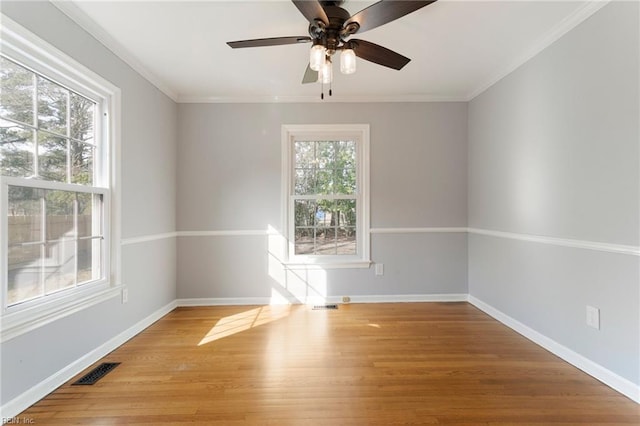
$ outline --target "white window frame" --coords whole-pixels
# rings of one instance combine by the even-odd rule
[[[96,159],[95,187],[103,199],[102,220],[104,238],[101,279],[70,289],[7,307],[8,272],[8,227],[7,208],[8,186],[13,185],[81,192],[88,192],[82,185],[36,180],[29,182],[20,178],[0,177],[0,267],[0,283],[2,287],[0,294],[0,341],[3,342],[69,315],[120,295],[121,290],[120,263],[120,173],[119,162],[120,148],[121,96],[120,89],[2,14],[0,32],[0,50],[3,55],[41,75],[96,102],[96,123],[95,134],[100,154]]]
[[[285,266],[290,269],[297,269],[320,268],[324,269],[341,268],[367,268],[371,265],[370,256],[370,212],[369,189],[369,137],[370,133],[368,124],[353,124],[321,125],[317,124],[301,125],[292,125],[284,124],[282,128],[282,200],[283,232],[287,242],[285,250]],[[355,140],[356,146],[356,255],[295,255],[294,192],[294,176],[293,169],[295,162],[294,144],[296,140],[344,140],[346,139]]]

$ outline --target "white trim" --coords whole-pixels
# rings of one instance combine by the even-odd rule
[[[350,296],[350,303],[400,303],[423,302],[466,302],[468,299],[468,295],[464,292],[459,294],[422,294],[388,295],[362,295]]]
[[[267,230],[213,230],[211,231],[178,231],[177,234],[178,237],[190,237],[213,236],[265,236],[273,234]]]
[[[288,95],[280,96],[276,95],[236,96],[229,96],[225,97],[215,96],[201,96],[179,95],[177,101],[179,103],[190,104],[218,104],[241,103],[402,103],[413,102],[417,103],[424,102],[466,102],[470,99],[466,96],[451,96],[422,94],[423,95],[388,95],[368,96],[358,95],[354,96],[346,95],[335,95],[330,98],[321,99],[316,95],[311,96],[307,95]]]
[[[191,298],[177,299],[176,303],[178,307],[210,306],[234,306],[241,305],[239,306],[248,305],[268,305],[272,302],[270,297],[237,297],[235,298]]]
[[[35,386],[3,405],[0,410],[3,418],[11,418],[17,415],[44,397],[105,356],[125,343],[133,337],[173,310],[177,307],[177,301],[173,301],[109,340],[52,375]]]
[[[103,153],[95,164],[99,175],[91,188],[71,184],[3,177],[0,183],[3,187],[7,184],[69,191],[102,194],[104,206],[102,221],[105,250],[102,254],[102,268],[105,276],[98,281],[9,307],[4,307],[1,315],[2,323],[0,340],[4,341],[119,295],[121,283],[120,260],[120,195],[119,191],[120,171],[119,161],[121,137],[121,90],[98,74],[4,15],[2,17],[0,44],[4,54],[35,72],[53,80],[58,84],[89,98],[100,106],[96,119],[96,135],[100,135],[102,141],[100,148]],[[4,251],[7,242],[2,232],[0,254],[3,266],[7,264]],[[4,276],[1,280],[3,289],[8,285]],[[6,190],[2,190],[1,206],[6,196]],[[1,225],[6,229],[6,218]],[[7,300],[3,293],[2,304]],[[108,127],[103,124],[108,121]]]
[[[508,232],[483,229],[473,228],[468,228],[468,232],[471,234],[483,235],[501,238],[545,244],[565,247],[576,248],[599,251],[623,254],[628,255],[640,256],[640,247],[636,246],[605,243],[591,241],[560,238]]]
[[[638,403],[640,403],[640,386],[624,378],[568,348],[518,321],[479,299],[469,294],[468,300],[471,304],[505,325],[574,366]]]
[[[370,267],[373,262],[369,260],[346,260],[339,259],[335,260],[331,260],[330,262],[308,263],[284,262],[282,264],[285,270],[316,270],[339,269],[354,269],[360,268],[365,269]]]
[[[18,336],[75,313],[120,295],[121,287],[117,286],[111,286],[97,292],[91,288],[81,290],[60,298],[48,299],[27,308],[21,309],[12,313],[6,314],[2,317],[2,325],[1,329],[0,342],[5,342]],[[83,296],[77,293],[90,293]],[[95,287],[95,285],[87,284],[87,286]]]
[[[176,103],[178,99],[178,95],[173,88],[159,77],[150,71],[132,54],[123,46],[118,42],[83,11],[71,1],[51,0],[52,4],[104,46],[113,53],[154,86],[170,98]]]
[[[470,101],[510,74],[540,53],[595,13],[610,2],[610,0],[590,0],[564,19],[550,31],[542,37],[532,46],[507,66],[498,71],[488,80],[469,93],[465,100]]]
[[[121,246],[131,245],[136,244],[147,242],[160,240],[164,239],[175,238],[178,233],[176,232],[170,232],[166,233],[154,234],[144,236],[125,238],[121,239]]]
[[[640,256],[640,246],[624,245],[598,242],[583,240],[567,239],[552,237],[475,228],[457,227],[408,227],[388,228],[381,227],[369,229],[369,234],[409,234],[432,233],[465,233],[495,237],[565,247],[584,249],[629,255]],[[232,236],[266,236],[276,234],[276,232],[267,230],[211,230],[207,231],[180,231],[121,239],[122,246],[175,237],[209,237]],[[299,264],[291,263],[292,269],[297,265],[311,266],[314,264]]]
[[[340,266],[350,263],[356,267],[369,267],[364,263],[370,263],[370,201],[369,197],[370,185],[370,124],[282,124],[281,129],[281,220],[285,238],[287,242],[284,253],[285,263],[301,265],[306,264],[323,265],[330,268],[334,265]],[[319,140],[341,140],[348,138],[356,143],[356,194],[350,194],[349,198],[356,201],[356,255],[334,255],[328,256],[306,255],[296,255],[293,236],[295,228],[294,219],[294,201],[297,197],[293,190],[294,144],[297,140],[313,141]],[[323,198],[319,195],[308,199]],[[328,195],[325,197],[331,199],[335,195]]]
[[[469,228],[463,227],[414,227],[412,228],[371,228],[370,231],[371,234],[397,234],[420,233],[467,233]]]
[[[370,295],[350,296],[350,303],[399,303],[422,302],[464,302],[468,301],[468,296],[465,292],[460,294],[418,294],[396,295]],[[272,303],[271,297],[241,297],[239,298],[193,298],[177,299],[177,307],[210,306],[235,306],[268,305]],[[306,303],[301,303],[294,298],[288,298],[289,304],[310,305],[325,303],[336,304],[342,304],[342,296],[328,296],[324,297],[313,298]]]

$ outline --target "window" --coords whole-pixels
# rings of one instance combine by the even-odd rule
[[[368,163],[369,125],[284,125],[283,130],[283,191],[285,222],[288,244],[288,257],[290,264],[313,264],[325,267],[369,267],[369,228]]]
[[[117,295],[117,285],[112,278],[112,266],[117,258],[117,236],[113,231],[117,216],[112,209],[115,191],[116,122],[119,93],[112,85],[3,16],[0,62],[0,198],[2,274],[2,341],[66,314]]]

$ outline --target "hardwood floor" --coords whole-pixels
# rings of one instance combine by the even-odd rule
[[[314,310],[306,306],[253,306],[178,308],[102,360],[123,363],[93,386],[63,386],[18,416],[42,425],[185,425],[369,425],[448,424],[486,425],[503,424],[551,425],[587,424],[640,424],[640,406],[485,315],[467,303],[342,304],[338,310]]]

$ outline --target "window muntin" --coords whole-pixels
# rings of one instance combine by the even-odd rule
[[[287,232],[289,264],[316,264],[324,266],[369,266],[368,229],[368,125],[284,125],[283,130],[283,181],[287,212],[284,226]]]
[[[7,176],[31,178],[86,185],[92,185],[94,181],[94,158],[96,151],[94,136],[97,103],[54,82],[0,55],[0,174]]]
[[[0,57],[0,175],[14,178],[7,188],[7,260],[5,308],[27,302],[102,279],[104,244],[103,222],[103,188],[92,188],[96,149],[94,134],[97,103],[1,55]],[[38,180],[83,186],[80,191],[54,187],[44,188],[38,186]]]
[[[7,17],[3,15],[0,30],[0,158],[0,341],[6,341],[41,326],[117,296],[120,292],[120,200],[119,195],[120,91],[116,86]],[[9,282],[10,244],[12,269],[21,260],[32,267],[31,273],[20,277],[32,293],[9,296]],[[25,228],[9,236],[9,195],[10,191],[15,216],[16,204],[22,203],[28,211],[18,214]],[[13,294],[18,286],[12,285]]]
[[[103,210],[102,194],[98,194],[8,185],[8,270],[6,306],[11,306],[49,295],[59,291],[73,288],[101,279],[102,254],[104,249],[101,214]]]
[[[294,255],[357,255],[356,232],[357,217],[355,213],[357,207],[356,180],[356,142],[352,140],[294,140],[294,194],[292,198],[294,205]]]

